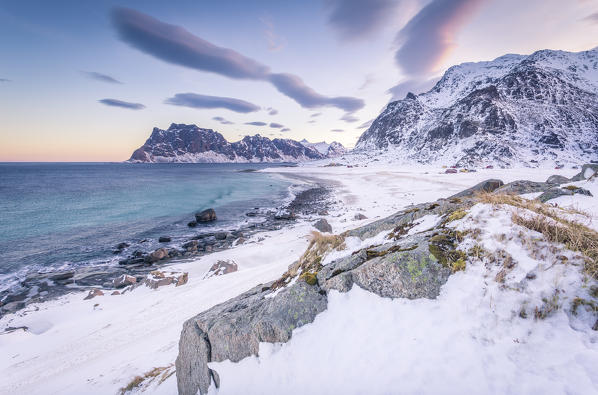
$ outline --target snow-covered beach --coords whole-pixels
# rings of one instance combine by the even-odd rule
[[[355,287],[348,293],[331,292],[328,308],[313,322],[295,330],[289,343],[282,345],[261,344],[259,358],[250,357],[238,363],[222,362],[213,364],[221,376],[220,393],[266,393],[274,391],[289,393],[388,393],[391,387],[402,393],[461,393],[465,391],[492,393],[598,393],[598,380],[592,370],[598,361],[597,333],[570,322],[562,310],[544,321],[519,320],[511,315],[518,297],[492,284],[483,266],[473,264],[450,277],[437,300],[385,299]],[[147,375],[131,390],[170,394],[178,391],[173,365],[178,353],[179,336],[184,321],[259,284],[277,279],[305,252],[316,216],[281,230],[255,235],[245,244],[170,268],[190,273],[188,283],[179,287],[172,285],[152,289],[142,286],[118,296],[107,294],[85,301],[83,293],[70,294],[44,304],[34,305],[0,319],[0,329],[26,327],[0,334],[1,393],[116,393],[138,377],[160,367],[155,376]],[[392,214],[411,205],[446,198],[486,179],[544,181],[555,173],[570,177],[580,170],[528,169],[483,169],[473,173],[446,174],[438,167],[406,167],[370,164],[366,167],[319,167],[312,165],[293,168],[271,168],[264,171],[323,180],[334,187],[335,209],[324,215],[336,235]],[[503,248],[514,251],[521,246],[496,239],[498,234],[514,232],[509,216],[480,204],[455,227],[466,227],[476,220],[488,220],[482,238],[488,250]],[[534,289],[530,297],[539,298],[557,283],[566,291],[583,287],[579,267],[563,265],[540,278],[544,285]],[[550,200],[560,206],[570,206],[591,214],[587,226],[598,230],[598,197],[575,195]],[[240,270],[226,275],[204,279],[205,274],[217,260],[234,260]],[[581,180],[575,184],[598,196],[598,184]],[[535,263],[520,250],[516,256],[530,268]],[[518,282],[528,274],[522,269],[510,282]],[[359,241],[347,241],[347,250],[358,249]]]

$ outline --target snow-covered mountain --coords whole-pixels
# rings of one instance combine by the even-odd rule
[[[330,158],[340,156],[346,153],[347,149],[340,143],[335,141],[329,144],[324,141],[315,143],[312,143],[304,139],[299,142],[307,147],[315,148],[319,152],[325,156]]]
[[[562,51],[544,50],[528,55],[506,55],[489,62],[467,63],[451,67],[431,91],[419,95],[409,94],[402,100],[391,102],[358,140],[356,151],[383,149],[390,151],[397,160],[464,165],[495,163],[507,165],[520,164],[532,165],[543,162],[580,163],[598,159],[598,48],[589,51],[574,53]]]
[[[270,139],[259,135],[247,136],[237,142],[230,143],[219,133],[213,130],[200,128],[195,125],[173,124],[166,130],[154,128],[150,136],[143,146],[134,151],[129,162],[174,162],[207,163],[235,162],[239,163],[256,162],[296,162],[327,158],[328,152],[335,154],[345,149],[338,142],[324,153],[313,147],[291,139]]]

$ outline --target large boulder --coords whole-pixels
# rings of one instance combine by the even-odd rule
[[[573,186],[569,186],[564,188],[552,188],[541,194],[537,199],[538,200],[544,203],[550,200],[557,198],[561,196],[571,196],[577,194],[588,196],[593,196],[591,192],[585,189]]]
[[[179,352],[176,362],[176,370],[178,393],[184,395],[207,394],[212,381],[218,388],[219,380],[217,373],[208,367],[208,362],[229,360],[235,363],[250,355],[258,355],[259,342],[275,343],[286,342],[291,338],[293,329],[312,322],[319,313],[325,310],[327,303],[327,296],[316,286],[311,286],[304,282],[298,282],[293,285],[283,289],[273,298],[265,298],[270,291],[268,286],[259,286],[235,298],[214,307],[198,315],[184,323],[179,343]]]
[[[583,165],[581,170],[578,174],[571,178],[571,181],[580,181],[589,179],[593,177],[595,177],[598,172],[598,164],[587,164]]]
[[[136,283],[136,277],[130,276],[131,275],[122,274],[122,275],[113,280],[113,286],[116,288],[122,288]]]
[[[234,261],[230,260],[220,260],[213,264],[207,273],[205,275],[203,279],[227,274],[238,271],[238,266]]]
[[[568,178],[561,175],[552,175],[545,181],[547,182],[545,183],[558,185],[570,182],[570,181]]]
[[[169,257],[169,250],[165,248],[159,248],[146,256],[145,261],[149,263],[153,263],[167,258]]]
[[[494,193],[499,194],[514,194],[518,195],[532,193],[543,192],[549,189],[554,187],[554,184],[550,184],[546,182],[539,182],[524,180],[518,180],[507,184],[495,190]]]
[[[215,211],[211,208],[210,208],[195,214],[196,222],[198,223],[215,221],[217,218]]]
[[[472,187],[453,195],[448,198],[450,199],[459,198],[472,196],[480,192],[492,192],[504,185],[503,180],[494,179],[490,179],[481,182]]]

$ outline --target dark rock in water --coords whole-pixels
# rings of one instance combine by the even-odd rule
[[[171,237],[167,236],[161,236],[158,241],[161,243],[171,242]]]
[[[274,216],[275,219],[278,220],[293,220],[297,218],[293,212],[289,212],[287,213],[280,213]]]
[[[214,235],[217,241],[218,240],[225,240],[227,237],[228,233],[226,232],[218,232]]]
[[[116,288],[122,288],[136,283],[137,282],[135,277],[128,275],[124,274],[120,276],[113,280],[113,286]]]
[[[364,215],[360,213],[356,213],[358,214],[355,214],[354,219],[357,220],[363,220],[368,218]]]
[[[326,233],[332,233],[332,228],[331,226],[326,219],[322,218],[321,218],[313,225],[315,228],[321,232]]]
[[[145,258],[141,257],[137,258],[130,258],[122,260],[119,261],[119,265],[130,265],[143,263],[145,262]]]
[[[116,246],[117,251],[118,250],[122,250],[130,246],[129,244],[125,242],[122,242],[120,243]]]
[[[204,222],[209,222],[214,221],[217,219],[215,211],[211,208],[205,210],[195,214],[196,221],[199,223]]]
[[[449,199],[456,198],[468,197],[473,195],[479,192],[492,192],[496,190],[504,185],[503,181],[496,179],[490,179],[481,182],[470,188],[449,197]]]
[[[187,242],[182,245],[182,247],[186,249],[186,251],[191,252],[195,252],[198,250],[199,246],[199,242],[196,240],[192,240],[188,242]]]
[[[558,185],[570,182],[570,181],[568,178],[561,175],[551,175],[546,181],[546,183],[550,184],[554,184]]]
[[[165,258],[168,257],[169,250],[165,248],[161,248],[154,251],[146,256],[145,261],[151,263],[156,262]]]
[[[264,298],[270,288],[261,285],[235,298],[214,307],[198,315],[184,323],[179,344],[179,352],[176,362],[177,385],[179,394],[206,394],[213,378],[217,380],[217,373],[208,367],[208,362],[228,360],[235,362],[252,355],[258,355],[260,341],[272,343],[286,342],[291,338],[293,329],[312,322],[315,316],[326,309],[327,301],[325,293],[320,293],[318,287],[309,285],[304,282],[299,282],[283,290],[274,298]]]
[[[514,181],[503,186],[494,191],[494,193],[499,194],[518,194],[516,195],[531,193],[543,192],[548,190],[554,187],[554,184],[550,184],[542,182],[536,182],[524,180],[517,180],[519,181]]]
[[[52,275],[49,278],[50,280],[60,282],[71,279],[74,276],[75,272],[71,272],[65,272]]]
[[[197,222],[195,221],[191,221],[186,225],[189,227],[195,227],[197,226]]]

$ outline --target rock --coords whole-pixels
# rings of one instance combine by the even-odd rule
[[[159,237],[158,241],[161,243],[171,242],[171,237],[167,236],[162,236],[160,237]]]
[[[598,171],[598,164],[584,164],[581,170],[578,174],[571,178],[571,181],[577,181],[586,180],[591,178],[595,176]]]
[[[197,222],[195,221],[191,221],[186,225],[189,227],[195,227],[197,226]]]
[[[120,243],[116,246],[117,251],[118,250],[122,250],[130,246],[129,244],[125,242],[122,242]]]
[[[228,360],[235,363],[250,355],[258,355],[260,342],[276,343],[286,342],[291,338],[293,330],[313,321],[317,314],[325,310],[327,303],[326,293],[320,293],[318,287],[311,286],[304,282],[299,282],[281,290],[275,298],[263,298],[269,291],[268,287],[261,285],[235,298],[214,307],[190,319],[184,323],[179,343],[179,352],[176,362],[176,370],[178,393],[183,395],[206,394],[213,378],[218,383],[218,375],[208,367],[208,362]]]
[[[185,243],[181,246],[187,251],[190,252],[194,252],[198,251],[199,246],[199,242],[196,240],[192,240],[190,241]]]
[[[331,226],[326,219],[322,218],[321,218],[313,225],[315,228],[321,232],[326,233],[332,233],[332,228]]]
[[[453,168],[448,168],[450,169],[446,169],[445,172],[447,174],[451,174],[458,173],[458,170]]]
[[[145,258],[127,258],[129,259],[120,260],[119,263],[121,265],[128,265],[144,263],[145,262]]]
[[[160,248],[147,255],[145,259],[146,262],[153,263],[166,258],[168,255],[169,250],[165,248]]]
[[[536,182],[524,180],[518,180],[507,184],[495,190],[493,193],[500,194],[518,194],[516,195],[531,193],[543,192],[548,190],[554,187],[554,184],[545,183],[541,182]]]
[[[214,236],[216,240],[225,240],[227,237],[228,233],[226,232],[216,232]]]
[[[286,212],[288,213],[283,212],[281,213],[277,213],[274,217],[274,219],[279,220],[293,220],[297,218],[293,212]]]
[[[156,271],[152,271],[144,281],[144,284],[148,287],[152,289],[156,289],[161,286],[171,285],[174,281],[174,277],[165,275],[163,272]]]
[[[98,289],[91,289],[88,294],[84,299],[84,300],[88,300],[93,298],[97,296],[102,296],[104,295],[103,291],[102,291]]]
[[[223,275],[234,272],[238,270],[238,266],[234,261],[230,260],[218,260],[217,263],[213,264],[209,270],[204,276],[204,280],[211,277]]]
[[[568,178],[561,175],[551,175],[546,181],[546,183],[550,184],[554,184],[558,185],[570,182],[570,181]]]
[[[453,195],[449,197],[449,199],[467,197],[472,196],[480,192],[487,192],[489,193],[494,191],[503,186],[504,184],[502,180],[494,179],[491,179],[480,182],[472,187]]]
[[[71,279],[74,276],[75,272],[71,272],[65,272],[52,275],[49,278],[50,280],[60,282]]]
[[[186,272],[182,274],[175,278],[175,284],[176,287],[184,285],[188,282],[188,272]]]
[[[116,290],[112,292],[111,295],[120,295],[122,294],[118,291]]]
[[[591,192],[585,189],[581,188],[552,188],[540,195],[537,199],[542,202],[546,202],[561,196],[571,196],[575,194],[580,194],[588,196],[592,196]]]
[[[217,218],[214,209],[210,208],[195,214],[196,222],[198,223],[215,221]]]
[[[122,288],[136,283],[137,281],[135,277],[128,275],[124,274],[120,276],[113,280],[113,286],[116,288]]]
[[[360,213],[356,213],[358,214],[355,214],[354,219],[357,220],[363,220],[368,218],[364,215]]]

